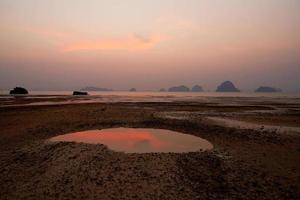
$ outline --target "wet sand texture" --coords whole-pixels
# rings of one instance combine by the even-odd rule
[[[273,102],[264,103],[259,100],[223,99],[211,99],[215,103],[203,102],[117,103],[96,103],[72,105],[55,105],[24,107],[0,107],[0,186],[0,199],[190,199],[300,199],[300,139],[298,134],[282,134],[276,131],[243,129],[232,127],[223,126],[207,121],[207,117],[220,117],[250,121],[256,120],[263,124],[293,126],[300,127],[300,112],[294,109],[300,105],[295,99],[292,104]],[[201,137],[211,142],[214,146],[214,150],[185,153],[167,153],[129,154],[112,151],[103,145],[66,142],[48,142],[51,137],[72,132],[109,128],[115,127],[130,127],[167,129]],[[224,103],[230,101],[244,102],[235,106]],[[285,111],[275,112],[281,109]]]

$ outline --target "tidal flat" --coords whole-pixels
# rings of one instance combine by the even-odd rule
[[[187,101],[178,99],[146,102],[142,100],[135,102],[95,102],[92,97],[83,97],[77,104],[75,97],[61,96],[44,96],[40,98],[0,98],[0,186],[0,199],[190,199],[300,199],[300,133],[296,131],[300,126],[300,98],[279,99],[275,98],[245,97],[210,97]],[[50,142],[49,138],[73,132],[121,127],[166,129],[203,138],[213,144],[212,150],[178,153],[127,153],[112,150],[102,144],[90,144],[70,142]],[[255,127],[227,124],[212,120],[216,118],[255,124]],[[285,127],[284,131],[271,127]],[[63,102],[67,99],[68,103]]]

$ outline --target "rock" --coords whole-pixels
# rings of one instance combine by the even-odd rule
[[[12,90],[10,90],[10,94],[13,95],[24,94],[28,94],[28,93],[27,89],[20,87],[16,87]]]
[[[194,92],[203,92],[203,88],[201,86],[197,85],[193,86],[191,91]]]
[[[88,95],[88,92],[76,91],[75,92],[74,90],[73,95]]]
[[[92,86],[87,86],[89,87],[82,88],[81,91],[112,91],[112,89],[104,88],[100,88]]]
[[[136,88],[132,88],[128,91],[132,92],[136,92],[137,91]]]
[[[271,92],[269,93],[277,92],[281,92],[281,90],[279,89],[267,86],[262,86],[258,88],[254,91],[257,92]]]
[[[166,92],[166,89],[164,88],[162,88],[158,91],[162,92]]]
[[[240,92],[240,90],[236,88],[232,82],[230,81],[226,81],[224,82],[220,85],[218,87],[216,91],[217,92]]]
[[[188,92],[191,90],[189,88],[183,85],[179,86],[177,86],[169,88],[168,91],[171,92]]]

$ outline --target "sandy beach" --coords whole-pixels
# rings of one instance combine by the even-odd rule
[[[37,105],[23,106],[24,103],[36,102],[35,97],[30,100],[18,99],[9,105],[21,104],[17,106],[6,106],[5,98],[1,98],[0,119],[1,132],[0,137],[0,179],[1,183],[0,198],[5,199],[300,199],[300,134],[296,131],[292,134],[275,129],[266,129],[264,125],[282,126],[300,128],[300,99],[287,99],[281,102],[276,100],[267,101],[256,98],[216,98],[200,101],[146,102],[85,103],[56,105]],[[100,144],[88,144],[69,142],[50,142],[49,138],[70,132],[109,128],[113,127],[158,128],[172,130],[200,137],[210,141],[214,146],[213,150],[187,153],[149,153],[145,154],[116,152]],[[229,125],[212,120],[213,117],[240,121],[257,124],[255,128]],[[51,97],[39,101],[56,102],[60,99]]]

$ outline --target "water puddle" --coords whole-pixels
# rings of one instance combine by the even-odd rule
[[[273,125],[258,124],[249,122],[231,119],[215,117],[207,117],[207,119],[214,122],[219,125],[224,126],[235,128],[244,129],[250,129],[264,131],[262,130],[269,131],[275,131],[278,133],[287,134],[291,135],[298,134],[300,133],[300,127],[283,126]]]
[[[193,152],[201,150],[209,150],[213,148],[212,144],[206,140],[199,137],[172,131],[168,130],[158,129],[130,128],[113,128],[109,129],[97,130],[92,130],[80,132],[71,133],[54,137],[49,140],[55,142],[77,142],[95,144],[103,144],[107,146],[111,149],[115,151],[123,152],[128,153],[134,153],[169,152],[173,152],[177,153],[184,152]]]

